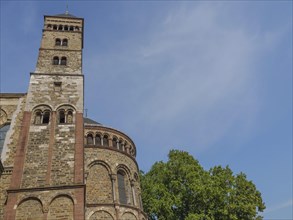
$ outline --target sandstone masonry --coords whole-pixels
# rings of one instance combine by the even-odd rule
[[[44,23],[43,34],[36,69],[30,76],[29,92],[21,94],[0,94],[0,151],[1,155],[0,166],[0,219],[10,220],[14,219],[55,220],[87,219],[92,220],[143,220],[147,219],[142,207],[138,165],[136,161],[136,147],[132,139],[119,130],[102,125],[90,119],[83,117],[84,101],[83,91],[84,79],[82,72],[82,59],[84,20],[66,13],[53,16],[44,16]]]

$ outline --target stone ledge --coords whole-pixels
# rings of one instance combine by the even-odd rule
[[[81,188],[85,188],[87,186],[84,184],[76,184],[74,185],[70,185],[54,186],[43,187],[29,188],[13,189],[9,189],[8,188],[7,193],[17,193],[22,192],[39,191],[43,191],[54,190],[71,189]]]

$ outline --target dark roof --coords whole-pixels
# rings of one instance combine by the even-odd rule
[[[58,14],[54,16],[59,17],[66,17],[73,18],[77,18],[77,17],[71,14],[67,13],[62,13],[64,14]]]
[[[96,124],[101,125],[101,124],[89,118],[85,118],[84,116],[84,124]]]

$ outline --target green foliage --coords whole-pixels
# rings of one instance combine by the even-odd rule
[[[169,152],[169,159],[166,163],[162,162],[156,162],[148,173],[141,173],[142,198],[145,212],[148,213],[149,219],[154,220],[234,220],[242,219],[246,220],[261,219],[263,218],[258,214],[265,209],[260,193],[252,182],[246,179],[246,175],[242,173],[235,175],[229,167],[222,168],[221,166],[217,166],[207,171],[202,168],[198,161],[186,152],[175,150]]]

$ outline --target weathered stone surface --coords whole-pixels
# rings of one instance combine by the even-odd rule
[[[138,174],[139,170],[136,160],[136,146],[129,136],[116,129],[94,123],[84,124],[83,119],[83,111],[84,105],[82,65],[83,31],[83,19],[66,16],[45,16],[43,35],[35,73],[31,74],[28,94],[0,94],[0,125],[11,124],[5,140],[1,158],[4,165],[4,170],[0,177],[0,220],[22,219],[79,220],[83,219],[98,220],[143,220],[147,216],[143,213],[140,196],[141,192]],[[60,61],[53,63],[53,57],[66,57],[66,62],[61,65]],[[88,134],[92,136],[92,140],[89,140]]]

